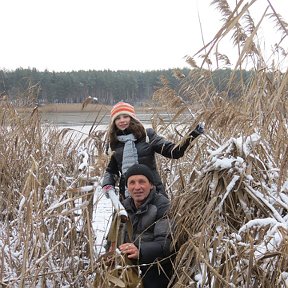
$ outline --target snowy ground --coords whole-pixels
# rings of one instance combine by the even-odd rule
[[[96,190],[94,198],[93,217],[92,223],[95,235],[96,236],[95,247],[97,254],[100,253],[104,252],[103,244],[105,243],[105,236],[109,227],[109,224],[113,210],[111,202],[112,201],[102,194],[101,189],[99,185]]]

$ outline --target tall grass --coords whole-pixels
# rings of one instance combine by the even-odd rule
[[[1,159],[0,170],[0,245],[1,249],[0,282],[3,287],[80,287],[89,283],[89,277],[90,259],[94,259],[95,255],[94,247],[95,237],[91,224],[93,197],[94,190],[86,192],[75,191],[75,187],[87,184],[85,178],[88,172],[84,169],[80,172],[78,168],[82,160],[79,153],[82,146],[89,147],[91,151],[91,158],[98,156],[99,146],[95,140],[80,139],[68,129],[60,131],[52,126],[43,126],[37,108],[30,114],[19,114],[8,102],[2,101],[0,116],[1,123],[0,132],[0,155]]]
[[[192,67],[191,73],[185,78],[175,72],[180,88],[177,92],[172,90],[166,80],[162,79],[163,86],[154,95],[154,100],[164,105],[171,114],[172,123],[178,121],[181,125],[176,126],[167,134],[175,141],[180,141],[180,135],[194,128],[200,120],[206,122],[206,132],[180,161],[169,161],[159,157],[158,162],[172,198],[171,216],[175,223],[174,242],[179,251],[175,263],[175,272],[171,286],[176,287],[288,287],[287,268],[287,251],[288,167],[287,163],[288,151],[287,147],[288,139],[287,123],[288,93],[287,70],[280,70],[280,63],[273,61],[270,65],[266,62],[259,45],[255,41],[261,22],[268,18],[273,19],[281,33],[278,45],[287,37],[287,24],[275,11],[269,0],[259,23],[254,23],[249,10],[256,0],[244,5],[244,1],[239,1],[232,8],[227,1],[213,1],[223,16],[224,24],[215,37],[193,57],[187,57],[187,61]],[[212,75],[207,67],[222,59],[229,60],[228,56],[219,54],[217,47],[230,32],[240,56],[234,69],[241,69],[245,61],[252,60],[254,74],[248,85],[231,75],[227,90],[220,95],[213,86]],[[158,120],[155,126],[160,131],[167,130],[167,125]],[[281,63],[287,60],[287,51],[279,58]],[[237,91],[238,97],[229,97],[229,91]],[[203,59],[198,66],[195,58],[198,54]]]
[[[223,25],[213,39],[193,56],[187,56],[187,63],[191,65],[191,74],[185,77],[175,70],[175,76],[179,82],[177,91],[171,89],[167,80],[163,78],[161,88],[154,94],[152,107],[162,107],[171,115],[170,122],[161,118],[156,109],[151,119],[153,127],[168,138],[180,143],[182,138],[201,121],[205,122],[206,132],[194,144],[181,160],[172,160],[161,157],[157,158],[159,169],[172,201],[171,213],[175,226],[173,241],[178,250],[171,287],[288,287],[287,264],[288,157],[287,108],[287,70],[280,69],[280,64],[286,60],[286,51],[281,46],[287,35],[287,24],[267,0],[267,8],[255,24],[249,10],[259,1],[237,1],[233,7],[225,0],[212,1],[223,17]],[[79,139],[68,128],[60,131],[52,126],[42,126],[38,108],[29,114],[20,114],[4,99],[0,104],[0,201],[0,284],[5,287],[91,287],[97,254],[94,247],[95,237],[91,223],[95,185],[102,174],[107,160],[103,154],[104,148],[103,135],[95,129],[96,123],[91,127],[90,136]],[[254,75],[247,86],[232,73],[227,90],[219,95],[212,83],[210,66],[230,63],[229,55],[221,54],[218,48],[223,38],[232,36],[234,46],[238,53],[238,60],[234,68],[240,71],[247,62],[254,63]],[[278,53],[279,63],[266,60],[259,45],[255,40],[262,23],[271,18],[281,34],[274,53]],[[89,164],[78,171],[86,152],[89,154]],[[231,98],[228,91],[237,91],[238,97]],[[94,168],[93,175],[88,166]]]

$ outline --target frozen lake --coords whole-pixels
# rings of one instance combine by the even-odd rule
[[[94,123],[101,126],[107,127],[110,120],[110,114],[100,116],[94,112],[67,112],[63,113],[55,112],[50,112],[48,113],[41,113],[41,116],[43,123],[53,123],[57,125],[68,127],[76,125],[79,126],[90,126]],[[152,114],[137,113],[137,116],[143,124],[147,125],[151,124],[151,120]],[[168,115],[163,114],[161,117],[168,119]]]
[[[55,112],[50,112],[48,113],[41,113],[41,118],[42,122],[47,124],[51,123],[56,126],[60,128],[70,128],[80,132],[79,135],[88,134],[90,129],[93,124],[97,130],[107,130],[110,119],[110,115],[102,116],[101,118],[97,117],[96,112],[67,112],[63,113]],[[137,114],[137,115],[145,127],[151,127],[151,115],[145,114]]]

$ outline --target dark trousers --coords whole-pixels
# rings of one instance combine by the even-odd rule
[[[144,288],[167,288],[169,282],[172,275],[172,267],[173,266],[168,263],[166,263],[160,267],[160,265],[142,266],[141,269],[142,273],[142,277]]]

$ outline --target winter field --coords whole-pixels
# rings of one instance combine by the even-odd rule
[[[149,123],[156,131],[179,145],[184,136],[200,122],[205,122],[205,134],[193,143],[183,158],[176,160],[157,157],[157,165],[171,201],[170,217],[174,220],[173,243],[178,249],[174,264],[175,271],[169,287],[175,288],[266,287],[288,288],[288,147],[288,95],[287,48],[288,25],[273,8],[271,1],[267,1],[267,10],[254,21],[249,9],[254,2],[239,1],[232,7],[225,1],[213,1],[223,20],[223,26],[211,41],[192,57],[186,57],[192,71],[187,75],[183,75],[175,68],[174,75],[178,89],[172,90],[167,79],[159,79],[161,84],[149,103],[151,114]],[[46,287],[93,287],[95,271],[100,269],[97,262],[112,209],[110,201],[99,192],[99,182],[109,159],[105,153],[105,131],[100,129],[104,118],[98,112],[108,108],[100,103],[92,107],[95,111],[92,122],[84,120],[77,129],[65,125],[58,127],[44,121],[38,107],[20,114],[7,98],[0,101],[0,287]],[[266,47],[257,37],[265,20],[275,27],[275,35],[279,34],[279,41],[272,47]],[[229,66],[229,55],[221,54],[221,41],[228,37],[239,58],[235,67]],[[209,69],[211,61],[221,68],[227,68],[227,83],[214,83]],[[31,88],[22,95],[33,108],[38,96]],[[242,69],[249,63],[253,74],[249,79]],[[164,117],[153,107],[161,107],[169,117]]]
[[[257,104],[245,106],[247,119],[243,113],[243,104],[226,101],[215,102],[213,107],[207,107],[198,114],[191,111],[177,95],[172,94],[170,100],[171,106],[166,107],[176,124],[162,121],[161,115],[152,117],[157,123],[151,121],[151,126],[172,141],[177,142],[202,119],[206,124],[206,132],[191,148],[181,160],[158,159],[158,167],[172,202],[171,216],[175,222],[174,243],[180,248],[175,261],[175,273],[172,287],[260,287],[287,287],[286,260],[287,211],[288,207],[287,152],[287,117],[279,110],[260,118],[252,109]],[[35,110],[28,114],[22,115],[15,112],[14,107],[2,102],[1,117],[2,121],[1,132],[1,235],[1,284],[6,287],[91,287],[99,253],[103,253],[103,246],[112,210],[111,201],[101,194],[99,183],[108,159],[103,153],[105,139],[104,124],[75,126],[44,124],[39,113]],[[281,108],[287,108],[285,96],[281,101]],[[158,93],[153,100],[163,105]],[[167,97],[169,91],[164,86],[162,93]]]

